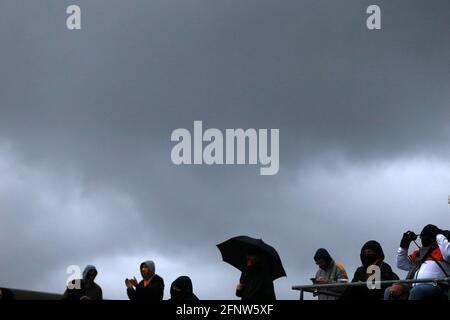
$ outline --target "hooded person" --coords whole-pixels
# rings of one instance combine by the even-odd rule
[[[343,266],[334,260],[326,249],[321,248],[316,251],[314,256],[314,260],[319,269],[316,274],[314,279],[312,279],[314,284],[323,284],[340,283],[344,283],[348,282],[348,277],[346,272]],[[330,290],[322,289],[318,295],[318,300],[336,300],[340,295],[343,291],[343,289],[328,289]]]
[[[362,266],[358,267],[352,280],[352,283],[359,282],[363,282],[368,283],[369,277],[373,277],[374,273],[373,268],[378,266],[379,270],[380,279],[375,279],[382,281],[399,280],[398,275],[394,273],[390,265],[384,262],[385,255],[381,246],[377,241],[372,240],[365,243],[361,249],[360,254],[360,258]],[[347,287],[342,297],[343,300],[383,300],[384,292],[387,287],[385,284],[379,288],[369,289],[367,285],[361,286]]]
[[[130,300],[148,300],[159,301],[163,300],[164,288],[164,282],[162,278],[155,273],[155,263],[150,260],[140,263],[140,272],[143,280],[138,283],[136,278],[130,279],[125,279],[125,283],[127,288],[127,294]]]
[[[65,300],[103,300],[102,290],[100,286],[94,281],[98,273],[96,267],[92,265],[87,265],[84,270],[82,274],[82,279],[79,279],[72,281],[73,288],[68,285],[62,299]]]
[[[193,288],[191,279],[187,276],[180,276],[171,284],[170,291],[171,298],[168,300],[175,301],[195,301],[199,300],[195,294],[193,292]]]
[[[84,296],[81,297],[80,300],[103,300],[102,290],[100,286],[94,281],[98,273],[96,267],[92,265],[87,265],[89,266],[86,266],[83,272],[84,290]]]
[[[273,282],[266,264],[265,262],[264,255],[257,250],[252,250],[247,253],[244,270],[241,275],[239,284],[237,285],[236,292],[236,296],[241,298],[243,300],[274,300],[276,299]]]
[[[405,232],[400,243],[400,247],[397,252],[397,267],[402,270],[408,271],[407,279],[416,279],[439,278],[449,277],[450,273],[450,246],[449,239],[450,235],[448,231],[444,231],[431,224],[427,224],[420,233],[422,247],[408,255],[408,250],[410,245],[417,237],[413,232],[409,231]],[[409,298],[411,300],[444,299],[446,298],[444,294],[449,290],[448,285],[444,284],[437,286],[430,283],[413,283],[410,291]]]

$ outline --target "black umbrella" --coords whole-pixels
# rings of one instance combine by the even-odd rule
[[[262,241],[262,239],[257,239],[246,236],[237,236],[217,245],[217,246],[221,253],[223,261],[228,263],[240,270],[244,272],[245,268],[246,256],[248,252],[258,252],[259,254],[264,256],[264,260],[271,275],[273,280],[281,277],[286,276],[281,260],[276,250],[271,246]]]

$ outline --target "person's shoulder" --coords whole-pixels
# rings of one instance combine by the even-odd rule
[[[381,266],[382,271],[385,276],[390,280],[399,280],[399,276],[394,272],[392,268],[388,263],[384,262],[383,262]]]
[[[381,268],[386,268],[384,269],[388,270],[392,271],[392,267],[387,263],[383,261],[381,265]]]
[[[364,267],[362,266],[360,266],[356,269],[355,274],[355,275],[361,273],[361,272],[365,272]]]
[[[94,281],[93,285],[95,289],[102,291],[101,286],[95,282]]]
[[[164,281],[162,277],[157,274],[155,274],[154,277],[153,281],[157,282],[164,283]]]
[[[336,268],[342,271],[345,271],[345,269],[343,265],[336,261],[334,261],[334,264]]]

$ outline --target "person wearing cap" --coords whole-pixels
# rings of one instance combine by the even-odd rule
[[[326,249],[321,248],[316,251],[314,256],[314,260],[316,264],[319,268],[315,276],[312,280],[314,284],[323,284],[340,283],[344,283],[348,282],[348,277],[346,271],[342,265],[334,260]],[[339,296],[343,291],[342,289],[336,289],[328,290],[322,289],[318,296],[318,300],[337,300]],[[331,293],[329,295],[325,293]]]
[[[415,279],[442,278],[449,277],[450,271],[450,244],[449,242],[450,232],[441,230],[435,225],[429,224],[424,227],[419,236],[421,240],[422,247],[408,255],[408,250],[410,245],[417,237],[413,232],[409,231],[404,234],[399,248],[397,254],[397,267],[402,270],[408,271],[407,279]],[[409,296],[409,300],[425,300],[446,299],[445,294],[449,289],[448,284],[442,283],[435,285],[431,283],[413,283]]]
[[[143,280],[138,283],[135,277],[132,279],[125,279],[125,284],[127,288],[127,294],[130,300],[148,300],[159,301],[163,300],[164,288],[164,282],[162,278],[155,273],[155,263],[149,260],[141,263],[140,268],[140,272],[142,276]]]

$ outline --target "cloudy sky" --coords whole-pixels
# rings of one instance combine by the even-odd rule
[[[448,0],[421,1],[315,0],[160,0],[34,1],[2,0],[0,10],[0,286],[54,292],[63,292],[69,265],[95,264],[99,270],[98,280],[106,298],[126,299],[124,277],[139,276],[139,262],[153,258],[166,283],[165,299],[169,297],[169,284],[180,275],[191,276],[196,294],[203,299],[233,299],[240,273],[222,261],[215,244],[242,233],[263,239],[278,249],[289,277],[275,281],[277,297],[284,299],[299,298],[291,285],[307,284],[316,270],[312,257],[317,248],[326,247],[351,275],[358,265],[360,247],[366,240],[375,239],[382,243],[389,264],[395,266],[395,253],[402,233],[410,228],[418,232],[428,222],[449,229],[450,159],[450,4]],[[175,166],[171,160],[171,132],[178,127],[192,130],[194,120],[202,120],[204,128],[280,128],[280,170],[276,176],[260,176],[258,166]],[[366,7],[377,3],[382,9],[382,30],[370,31],[366,28]],[[66,7],[72,3],[81,6],[82,30],[69,31],[66,27]]]

